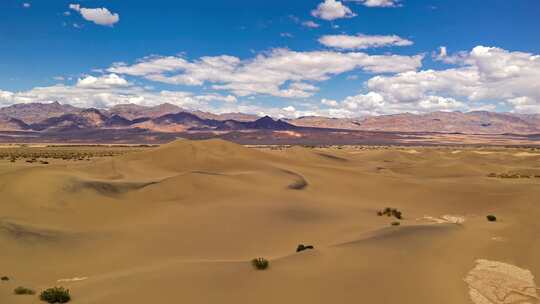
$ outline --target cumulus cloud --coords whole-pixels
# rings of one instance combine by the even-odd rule
[[[347,35],[326,35],[321,37],[318,41],[325,46],[342,49],[362,49],[379,47],[392,46],[409,46],[413,44],[413,42],[409,40],[400,37],[396,35],[367,35],[359,34],[355,36]]]
[[[334,0],[326,0],[319,4],[316,9],[311,11],[312,16],[329,21],[342,18],[351,18],[356,16],[349,7],[345,6],[342,2]]]
[[[56,101],[69,104],[80,107],[85,107],[108,108],[118,104],[132,103],[140,105],[150,106],[168,102],[189,109],[210,109],[210,103],[218,102],[227,105],[236,104],[237,98],[231,95],[223,95],[214,93],[208,94],[195,94],[190,92],[165,90],[161,91],[154,91],[141,87],[130,84],[128,81],[114,74],[109,75],[95,76],[88,76],[81,78],[73,85],[60,84],[44,87],[36,87],[30,90],[18,92],[13,92],[0,90],[0,106],[5,106],[17,103],[44,102],[51,102]]]
[[[24,8],[30,8],[31,6],[31,4],[29,3],[24,3],[22,4]]]
[[[493,109],[495,103],[506,105],[511,108],[513,112],[524,113],[540,113],[540,55],[521,52],[514,52],[494,47],[477,46],[467,53],[449,56],[444,50],[440,52],[441,57],[452,57],[457,67],[440,70],[409,71],[390,76],[374,76],[365,83],[369,93],[348,97],[339,104],[351,116],[366,114],[382,114],[406,112],[419,113],[435,111],[470,110],[481,109]]]
[[[143,77],[150,80],[169,84],[199,86],[209,83],[215,90],[228,90],[238,96],[245,96],[261,94],[283,97],[300,98],[312,96],[317,89],[312,83],[326,80],[335,75],[354,70],[361,70],[374,73],[394,73],[415,70],[421,66],[422,56],[376,55],[370,55],[359,52],[352,52],[346,53],[326,51],[297,52],[286,49],[276,49],[259,55],[254,58],[242,60],[236,57],[226,55],[209,57],[204,57],[191,61],[179,56],[159,57],[147,57],[132,65],[118,63],[109,68],[107,72],[119,74]]]
[[[302,25],[309,28],[317,28],[321,26],[319,24],[315,22],[310,20],[311,21],[306,21],[302,22]]]
[[[100,77],[88,76],[78,79],[76,86],[82,88],[95,88],[93,89],[102,88],[106,88],[121,87],[130,85],[127,80],[115,74],[105,75]]]
[[[399,6],[399,1],[397,0],[350,0],[355,2],[359,2],[363,5],[369,7],[395,7]]]
[[[69,4],[69,8],[75,11],[80,13],[83,18],[88,21],[94,22],[95,24],[107,26],[112,26],[118,22],[120,18],[119,14],[110,12],[107,8],[84,8],[77,4]]]
[[[332,107],[336,107],[338,106],[338,102],[336,100],[323,98],[322,100],[321,98],[321,104]]]

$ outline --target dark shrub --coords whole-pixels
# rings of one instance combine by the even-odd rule
[[[0,279],[2,281],[9,281],[9,277],[5,276],[2,276]]]
[[[35,291],[31,289],[20,286],[14,289],[14,294],[19,295],[34,295],[35,293]]]
[[[269,261],[264,258],[260,257],[252,260],[252,265],[258,270],[263,270],[267,269],[269,265]]]
[[[50,288],[45,290],[41,292],[40,296],[40,300],[50,303],[65,303],[70,302],[71,298],[69,290],[62,287],[53,287],[55,288]]]
[[[486,217],[488,221],[493,222],[497,221],[497,220],[496,216],[492,215],[489,215]]]
[[[308,249],[313,249],[315,248],[311,245],[305,245],[301,244],[299,245],[298,246],[296,252],[300,252]]]
[[[399,222],[395,221],[397,222],[392,222],[391,225],[394,226],[399,226],[400,224],[400,222]]]
[[[382,215],[386,215],[389,217],[393,216],[394,217],[400,220],[402,219],[402,212],[397,209],[388,207],[381,211],[377,211],[377,215],[382,216]]]

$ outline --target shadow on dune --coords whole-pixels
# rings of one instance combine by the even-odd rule
[[[433,225],[418,225],[394,227],[387,227],[374,231],[366,233],[364,236],[357,239],[332,245],[332,247],[339,247],[352,246],[366,242],[374,241],[395,240],[403,238],[407,239],[411,238],[420,239],[423,237],[429,237],[441,234],[451,232],[463,226],[452,224],[440,224],[436,225],[432,224]]]
[[[318,152],[320,153],[315,153],[318,155],[328,159],[342,162],[346,162],[349,161],[348,159],[341,157],[329,154]]]
[[[53,242],[65,240],[69,235],[64,232],[47,228],[33,226],[28,224],[17,223],[17,222],[5,219],[0,219],[0,235],[4,235],[12,239],[33,242]]]
[[[302,190],[308,186],[308,183],[306,179],[301,175],[295,172],[289,170],[283,169],[279,169],[283,172],[287,174],[291,175],[295,177],[295,181],[287,186],[289,188],[287,189],[298,190]]]
[[[84,190],[89,190],[94,191],[102,195],[107,196],[115,196],[130,192],[131,191],[139,190],[151,185],[160,183],[156,181],[152,182],[115,182],[93,181],[83,181],[79,180],[74,182],[69,186],[67,190],[71,192],[78,192]]]

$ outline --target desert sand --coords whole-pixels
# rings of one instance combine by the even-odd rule
[[[502,149],[395,147],[360,149],[354,147],[326,148],[291,147],[282,149],[250,148],[219,140],[190,141],[179,140],[160,147],[82,162],[54,161],[47,165],[0,160],[0,275],[11,279],[0,283],[0,303],[39,303],[37,296],[13,296],[14,287],[23,286],[39,291],[47,287],[62,286],[70,289],[74,303],[145,303],[400,303],[404,304],[511,303],[539,303],[536,290],[540,273],[540,177],[540,152],[523,149]],[[271,263],[265,271],[255,270],[249,261],[256,257],[266,257]],[[402,220],[376,214],[386,207],[396,208],[404,214]],[[488,173],[527,173],[531,178],[489,178]],[[296,253],[297,244],[313,245],[314,249]],[[497,222],[486,221],[487,214],[497,215]],[[517,276],[506,275],[505,269],[516,269]],[[499,285],[509,281],[511,288]]]

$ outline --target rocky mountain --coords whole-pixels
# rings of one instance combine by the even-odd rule
[[[181,112],[185,110],[175,105],[169,103],[165,103],[155,106],[144,106],[132,104],[125,104],[117,105],[107,110],[107,113],[111,115],[117,115],[125,118],[131,120],[139,118],[154,118],[162,116],[166,114],[175,113]]]
[[[406,113],[402,114],[368,117],[358,122],[358,129],[376,131],[415,132],[465,133],[472,134],[503,134],[507,133],[522,134],[527,134],[540,133],[540,118],[532,116],[524,118],[519,115],[508,113],[498,113],[483,111],[476,111],[467,113],[455,112],[435,112],[426,114],[418,115]]]
[[[172,104],[166,104],[150,107],[130,104],[118,105],[109,109],[82,109],[54,102],[47,104],[38,103],[13,105],[0,109],[0,131],[20,131],[59,132],[83,130],[118,129],[128,129],[145,130],[156,132],[217,131],[222,132],[242,130],[271,130],[278,131],[305,128],[398,132],[427,132],[477,134],[540,134],[540,114],[520,114],[479,111],[465,113],[459,112],[435,112],[421,115],[407,113],[392,115],[374,116],[355,119],[333,118],[312,116],[293,119],[276,120],[267,116],[260,118],[256,115],[239,113],[217,114],[198,111],[186,111]]]
[[[361,119],[334,118],[329,117],[313,116],[306,116],[293,119],[287,119],[286,121],[294,125],[302,127],[306,127],[327,128],[335,129],[358,130],[359,128]]]
[[[210,119],[224,121],[228,120],[243,121],[252,121],[256,120],[261,117],[253,114],[237,113],[232,113],[216,114],[207,112],[199,111],[192,111],[191,113],[198,116],[199,117],[205,119]]]
[[[52,117],[57,117],[66,114],[79,113],[82,109],[66,104],[61,104],[57,102],[53,102],[51,103],[22,103],[0,108],[0,116],[9,117],[20,120],[27,124],[37,123]]]

